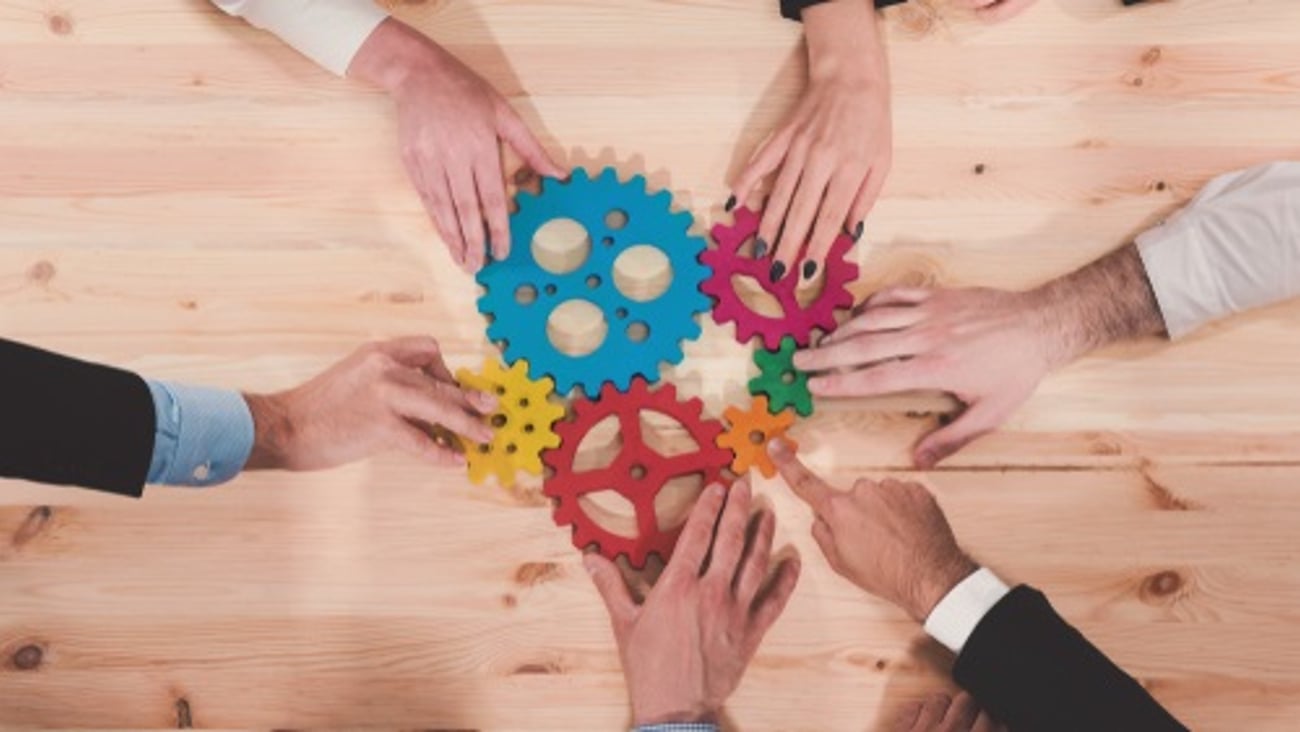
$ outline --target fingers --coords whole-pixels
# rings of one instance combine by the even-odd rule
[[[786,221],[793,198],[802,176],[807,153],[807,143],[797,139],[791,146],[786,155],[762,216],[758,231],[758,241],[763,243],[774,258],[777,253],[775,249],[778,239],[788,239],[782,232],[782,228]],[[785,272],[778,267],[789,267],[788,263],[777,264],[774,260],[771,280],[779,281]],[[798,241],[794,247],[802,246],[802,241]]]
[[[939,726],[952,702],[950,695],[940,693],[930,697],[922,702],[919,714],[912,727],[916,732],[930,732]]]
[[[744,607],[751,607],[759,590],[767,576],[775,533],[775,517],[771,511],[765,510],[759,512],[756,528],[748,543],[742,565],[735,582],[734,591],[738,601]]]
[[[744,203],[751,198],[759,182],[777,169],[785,158],[793,137],[793,128],[787,127],[772,136],[760,147],[735,182],[732,192],[737,201]]]
[[[979,713],[979,709],[973,697],[969,694],[963,692],[956,697],[948,708],[941,722],[941,729],[945,732],[970,732]]]
[[[914,287],[891,287],[876,292],[863,303],[863,308],[867,309],[890,305],[918,305],[929,299],[936,291],[930,288]]]
[[[734,484],[727,493],[726,504],[716,530],[710,564],[707,576],[713,581],[724,585],[730,589],[737,574],[739,561],[745,545],[746,526],[749,520],[752,491],[749,480],[744,477]]]
[[[440,344],[431,336],[416,335],[396,338],[378,342],[373,346],[400,364],[411,368],[422,369],[437,367],[446,370]]]
[[[874,333],[863,334],[813,349],[797,352],[794,356],[794,365],[804,372],[820,372],[839,368],[865,366],[890,359],[917,355],[920,338],[916,332],[910,331]]]
[[[819,517],[814,521],[811,531],[813,537],[832,569],[838,573],[842,565],[833,533],[828,523]]]
[[[788,211],[784,216],[783,224],[779,219],[774,225],[780,225],[778,240],[768,239],[774,246],[773,282],[781,278],[777,270],[782,274],[794,268],[805,249],[813,221],[827,194],[834,166],[819,154],[810,157],[799,177],[799,182]],[[765,220],[771,211],[765,213]]]
[[[806,283],[812,281],[816,273],[828,257],[831,247],[841,234],[857,183],[857,176],[841,171],[831,181],[817,216],[816,224],[808,243],[807,251],[803,260],[799,265],[802,281]]]
[[[909,703],[901,709],[894,724],[894,728],[895,732],[913,732],[915,728],[915,723],[920,713],[922,705],[919,703]]]
[[[861,334],[884,332],[904,329],[914,326],[926,317],[925,310],[916,306],[885,306],[881,307],[865,309],[820,341],[819,348],[842,342]]]
[[[784,439],[776,439],[769,444],[769,452],[778,470],[787,484],[796,495],[803,500],[819,515],[826,510],[828,503],[835,493],[833,489],[818,476],[808,469],[793,453]]]
[[[929,433],[918,443],[914,450],[914,462],[918,468],[927,470],[933,467],[939,462],[955,453],[977,438],[997,428],[1002,421],[1001,412],[990,405],[986,400],[970,406],[956,419],[947,425]]]
[[[796,556],[781,561],[768,584],[760,594],[757,604],[753,607],[751,616],[753,624],[752,630],[756,642],[773,625],[783,612],[797,584],[801,569],[801,563]]]
[[[724,504],[726,489],[717,483],[707,487],[700,496],[687,519],[673,554],[666,567],[661,579],[678,581],[696,578],[710,548],[715,524]]]
[[[859,397],[876,396],[931,387],[932,380],[920,358],[907,361],[894,361],[851,372],[815,376],[809,380],[809,389],[816,396],[838,397],[849,396]]]
[[[392,373],[394,389],[389,405],[399,415],[431,425],[439,425],[477,443],[491,442],[493,435],[491,428],[485,424],[465,393],[455,386],[406,371]]]
[[[478,196],[482,204],[484,216],[487,224],[489,244],[492,256],[497,261],[503,260],[508,256],[511,244],[507,201],[499,151],[494,147],[487,159],[480,159],[474,169],[474,177]]]
[[[392,424],[389,438],[392,445],[398,449],[438,467],[463,467],[466,462],[465,457],[451,449],[440,444],[420,428],[403,420],[395,420]]]
[[[453,260],[458,266],[465,267],[465,251],[466,247],[448,185],[446,171],[439,166],[431,167],[427,170],[421,161],[408,157],[406,163],[408,172],[414,181],[423,203]]]
[[[889,165],[886,161],[884,164],[878,164],[865,176],[853,202],[845,222],[845,227],[850,233],[856,243],[863,235],[865,219],[873,209],[887,179]]]
[[[463,267],[471,272],[477,272],[483,266],[485,257],[485,244],[484,221],[474,180],[474,176],[470,168],[450,172],[449,184],[464,244]]]
[[[602,556],[589,552],[583,556],[583,563],[607,609],[616,635],[621,637],[623,630],[633,618],[637,610],[637,606],[620,572],[614,563]]]
[[[1005,732],[1005,728],[999,724],[986,712],[980,712],[973,725],[970,729],[970,732]]]
[[[497,133],[521,158],[533,170],[544,175],[563,179],[568,173],[552,159],[525,123],[503,100],[497,114]]]

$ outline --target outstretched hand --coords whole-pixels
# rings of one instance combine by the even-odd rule
[[[589,553],[583,560],[606,606],[620,652],[636,725],[715,720],[726,699],[734,692],[766,632],[780,616],[797,583],[800,566],[797,558],[781,560],[769,576],[776,518],[764,509],[751,520],[751,487],[743,478],[728,491],[719,485],[707,486],[688,518],[670,562],[642,605],[635,602],[617,565],[598,555]]]
[[[770,444],[770,452],[779,471],[793,492],[813,509],[815,517],[811,533],[834,570],[864,590],[900,607],[919,622],[924,622],[932,610],[951,589],[977,569],[976,565],[962,552],[943,513],[929,491],[919,484],[888,479],[881,482],[859,479],[849,491],[836,490],[807,468],[780,439]]]

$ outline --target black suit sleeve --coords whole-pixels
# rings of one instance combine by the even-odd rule
[[[786,18],[794,20],[800,20],[803,9],[826,1],[828,0],[780,0],[781,14]],[[882,8],[903,3],[907,0],[875,0],[875,8]]]
[[[1024,585],[1014,588],[979,623],[959,655],[953,673],[957,682],[975,696],[980,705],[1015,732],[1098,732],[1186,732],[1186,728],[1157,703],[1136,680],[1126,674],[1057,614],[1042,593]]]
[[[155,418],[153,399],[145,381],[136,374],[101,365],[88,363],[2,339],[0,343],[0,476],[54,484],[70,484],[137,497],[141,496],[153,454]]]

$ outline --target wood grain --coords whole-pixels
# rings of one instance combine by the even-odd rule
[[[0,727],[616,729],[629,721],[617,658],[598,599],[534,485],[508,494],[392,456],[318,475],[249,475],[206,491],[151,489],[142,502],[10,482],[0,486]],[[451,266],[400,167],[389,103],[373,90],[325,74],[272,39],[193,0],[16,0],[0,3],[0,334],[156,375],[261,391],[293,385],[369,338],[428,331],[443,341],[454,365],[475,365],[486,352],[473,284]],[[1300,715],[1300,500],[1299,305],[1290,304],[1228,321],[1176,345],[1146,343],[1099,352],[1051,377],[1006,427],[928,475],[907,469],[908,448],[944,407],[930,395],[824,405],[796,431],[810,461],[846,485],[859,475],[910,474],[932,485],[970,551],[1009,578],[1043,587],[1062,611],[1196,730],[1289,730]],[[1300,56],[1294,51],[1300,6],[1290,0],[1178,0],[1125,10],[1109,0],[1044,0],[1019,22],[988,28],[937,0],[918,0],[885,13],[895,88],[895,172],[867,228],[859,295],[894,281],[1026,287],[1108,251],[1181,204],[1215,173],[1300,152]],[[754,0],[684,3],[647,0],[390,2],[501,88],[556,155],[575,165],[607,160],[673,191],[705,228],[720,217],[728,179],[797,98],[804,74],[798,28]],[[808,512],[777,482],[760,486],[782,519],[777,536],[803,554],[806,578],[727,711],[740,729],[876,729],[899,703],[944,686],[948,658],[896,610],[864,596],[824,567],[808,534]],[[740,398],[751,367],[727,329],[710,326],[670,377],[715,413]]]

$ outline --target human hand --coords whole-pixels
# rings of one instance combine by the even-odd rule
[[[967,693],[961,693],[955,699],[947,694],[937,694],[920,703],[911,704],[904,708],[893,728],[895,732],[996,732],[1005,729],[978,707],[974,697]]]
[[[1037,0],[955,0],[959,6],[974,10],[979,18],[988,22],[998,22],[1009,19],[1019,14],[1034,4]]]
[[[247,465],[251,469],[315,470],[333,467],[362,459],[387,449],[400,449],[442,466],[465,464],[463,456],[433,438],[428,429],[436,425],[481,443],[491,440],[492,433],[482,417],[496,406],[494,396],[461,390],[443,361],[437,342],[430,337],[410,337],[364,345],[346,358],[309,381],[288,391],[267,395],[245,395],[255,426],[255,444]]]
[[[726,699],[734,692],[766,632],[780,616],[797,583],[800,566],[797,558],[781,560],[768,579],[775,524],[773,513],[762,509],[751,522],[751,487],[743,478],[728,491],[716,484],[705,489],[688,518],[676,548],[660,579],[641,605],[635,603],[617,566],[599,555],[587,554],[583,560],[608,610],[624,668],[635,725],[715,720]]]
[[[912,617],[921,623],[948,592],[979,567],[960,549],[943,513],[929,491],[919,484],[888,479],[881,482],[859,479],[850,491],[837,491],[803,465],[783,440],[774,440],[768,448],[780,473],[795,494],[809,504],[816,516],[811,532],[833,569],[859,587],[904,609]]]
[[[471,273],[484,266],[487,240],[495,260],[504,259],[511,249],[506,192],[500,142],[508,144],[534,172],[563,179],[567,174],[552,159],[503,96],[451,54],[409,26],[390,18],[370,35],[349,68],[349,74],[384,87],[396,103],[403,163],[426,209],[457,264]]]
[[[779,170],[760,223],[756,241],[755,257],[773,256],[771,279],[774,283],[798,267],[802,285],[812,282],[841,231],[860,239],[866,218],[883,187],[892,162],[892,126],[887,61],[876,29],[874,11],[862,2],[831,2],[810,7],[802,11],[810,56],[808,86],[797,107],[755,154],[735,182],[728,208],[751,199],[760,181]]]
[[[802,370],[822,373],[811,378],[808,386],[815,395],[836,397],[871,396],[913,390],[939,390],[951,393],[966,406],[956,420],[925,435],[914,448],[914,463],[926,470],[978,437],[997,428],[1028,399],[1046,373],[1076,356],[1078,350],[1060,334],[1065,325],[1049,316],[1051,304],[1037,294],[980,289],[939,290],[897,287],[877,293],[859,306],[854,316],[814,349],[795,354],[795,365]]]

